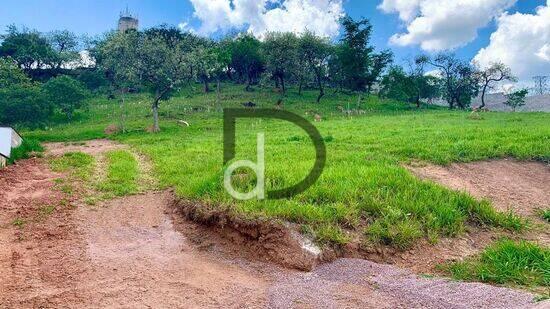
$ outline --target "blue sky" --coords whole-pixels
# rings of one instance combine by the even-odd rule
[[[141,0],[137,1],[121,0],[22,0],[18,1],[6,0],[0,0],[0,34],[10,24],[22,25],[45,32],[58,29],[67,29],[79,34],[97,35],[115,28],[119,13],[127,6],[139,16],[141,27],[149,27],[165,23],[173,25],[177,25],[183,22],[188,23],[190,28],[199,29],[202,23],[198,18],[194,17],[195,4],[202,2],[209,6],[214,0]],[[388,43],[393,34],[407,32],[408,21],[404,21],[397,13],[386,13],[377,8],[383,0],[343,0],[343,11],[355,18],[363,16],[369,18],[374,26],[374,31],[372,41],[378,49],[392,48],[398,61],[410,57],[422,51],[420,45],[413,43],[403,46]],[[490,43],[490,35],[497,30],[497,24],[494,19],[488,25],[477,29],[478,36],[474,41],[456,49],[456,53],[461,57],[470,59],[476,55],[481,48],[487,47]],[[546,5],[546,0],[519,0],[512,6],[508,7],[504,10],[510,14],[518,12],[526,14],[535,14],[536,7]],[[498,2],[516,2],[513,0],[479,0]],[[410,0],[428,2],[432,0]],[[309,0],[315,2],[328,0]],[[393,0],[384,0],[389,2]]]

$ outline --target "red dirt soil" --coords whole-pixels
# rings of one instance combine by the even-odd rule
[[[174,196],[169,192],[155,192],[113,200],[95,207],[70,207],[70,200],[54,188],[54,179],[62,176],[51,172],[42,160],[28,160],[0,172],[0,308],[69,308],[92,307],[126,308],[143,307],[215,308],[219,307],[240,308],[311,308],[315,307],[370,308],[460,308],[471,307],[528,308],[535,307],[532,294],[480,284],[462,283],[439,279],[420,278],[408,271],[363,260],[343,259],[320,266],[312,272],[301,272],[285,269],[252,257],[251,253],[208,229],[183,219],[173,206]],[[51,214],[44,214],[41,207],[44,203],[58,206]],[[28,222],[21,227],[12,225],[15,218],[23,218]]]

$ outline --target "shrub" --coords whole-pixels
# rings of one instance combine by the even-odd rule
[[[6,88],[0,88],[0,123],[11,126],[25,126],[35,128],[43,126],[51,115],[53,110],[52,106],[43,95],[38,87],[34,85],[21,84],[17,84]]]
[[[87,90],[82,83],[68,76],[65,75],[50,79],[47,83],[43,85],[43,90],[46,97],[54,106],[58,108],[66,115],[69,120],[71,120],[75,110],[84,107],[85,101],[89,94]]]

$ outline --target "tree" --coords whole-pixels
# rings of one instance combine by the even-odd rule
[[[109,81],[106,76],[105,71],[100,68],[91,68],[89,69],[83,69],[79,70],[79,73],[77,79],[85,85],[89,90],[93,92],[97,92],[102,91],[110,85]]]
[[[160,132],[158,111],[161,100],[169,98],[173,91],[191,78],[194,73],[193,68],[192,50],[196,45],[196,36],[187,35],[174,28],[159,27],[150,29],[143,33],[135,31],[127,31],[123,33],[114,33],[107,37],[105,41],[99,44],[97,55],[98,63],[108,71],[112,81],[120,89],[126,89],[138,83],[143,84],[153,95],[151,106],[153,115],[153,132]]]
[[[487,68],[481,69],[476,63],[475,65],[477,69],[476,74],[480,85],[481,91],[481,100],[482,102],[479,108],[484,108],[486,104],[485,102],[485,98],[487,91],[494,88],[494,83],[496,83],[507,80],[508,81],[518,81],[512,74],[511,69],[502,63],[491,63]]]
[[[3,41],[0,47],[0,57],[10,57],[22,68],[28,73],[34,68],[41,68],[52,64],[56,58],[55,52],[52,48],[47,39],[38,32],[25,29],[20,30],[16,27],[12,25],[7,28],[7,34],[2,37]]]
[[[216,101],[218,107],[220,111],[222,110],[221,101],[221,80],[222,76],[226,73],[226,70],[230,64],[231,60],[231,56],[229,50],[225,49],[223,43],[217,43],[210,51],[212,55],[211,70],[211,75],[215,77],[217,85],[216,86]]]
[[[528,93],[528,89],[521,89],[519,90],[510,92],[510,93],[506,95],[506,99],[508,99],[503,103],[506,105],[512,108],[514,112],[516,111],[517,107],[520,107],[525,105],[525,99]]]
[[[401,66],[392,66],[387,73],[382,79],[380,84],[381,88],[380,95],[384,97],[416,104],[417,108],[420,108],[421,102],[424,99],[433,99],[439,95],[439,79],[433,76],[428,76],[424,74],[422,69],[414,66],[409,73],[405,72]]]
[[[58,77],[50,79],[47,83],[44,84],[42,88],[46,97],[53,105],[61,110],[63,114],[65,114],[70,121],[74,114],[75,110],[82,108],[85,104],[85,100],[90,95],[84,85],[78,81],[66,75],[63,75]]]
[[[325,94],[324,89],[324,81],[327,71],[327,60],[331,53],[331,46],[328,39],[317,36],[312,32],[306,31],[299,39],[298,47],[299,57],[301,59],[305,59],[309,70],[313,72],[319,92],[317,99],[317,103],[319,103],[321,99]]]
[[[432,59],[430,57],[422,55],[416,58],[415,62],[418,64],[429,64],[437,68],[443,79],[444,85],[443,90],[443,94],[448,104],[450,109],[457,107],[464,109],[470,105],[471,99],[477,95],[479,89],[476,71],[471,64],[457,59],[455,55],[450,53],[440,53]]]
[[[120,110],[119,124],[121,132],[126,133],[125,116],[125,96],[129,89],[139,84],[138,59],[138,51],[140,36],[138,32],[134,31],[127,31],[125,32],[113,32],[109,34],[102,40],[98,42],[91,52],[96,61],[97,69],[104,72],[111,86],[113,92],[120,94],[120,102],[119,106]]]
[[[60,69],[62,65],[76,61],[80,59],[80,56],[77,49],[79,43],[78,38],[75,34],[67,30],[61,31],[54,31],[49,33],[47,37],[48,42],[56,53],[52,65],[54,69]]]
[[[381,87],[380,94],[383,97],[405,102],[410,102],[410,101],[414,94],[413,87],[410,77],[407,75],[401,66],[391,66],[387,74],[383,76],[381,83]]]
[[[379,53],[372,55],[369,62],[370,62],[366,76],[366,81],[365,81],[367,89],[367,93],[370,94],[373,87],[375,83],[379,82],[381,76],[386,67],[390,65],[393,61],[393,54],[390,50],[386,50]]]
[[[337,49],[337,57],[345,86],[354,91],[364,91],[368,83],[369,75],[369,62],[374,49],[369,43],[372,30],[372,26],[367,18],[356,21],[347,15],[341,22],[344,29],[344,34]]]
[[[263,54],[265,58],[267,70],[275,80],[278,85],[279,81],[284,95],[286,91],[285,80],[290,74],[297,63],[298,53],[298,37],[293,33],[288,32],[284,33],[273,32],[266,35],[263,45]]]
[[[153,94],[152,106],[153,116],[153,132],[160,132],[158,110],[161,99],[166,99],[172,94],[174,90],[192,77],[194,73],[191,69],[193,61],[192,54],[189,50],[189,40],[172,37],[168,39],[162,36],[156,35],[141,36],[137,50],[138,52],[136,70],[137,68],[137,75]]]
[[[245,34],[237,37],[227,43],[231,59],[230,70],[228,70],[229,75],[233,69],[236,72],[240,81],[246,81],[246,91],[250,91],[250,88],[255,81],[260,77],[264,67],[264,62],[261,53],[261,42],[253,36],[249,34]]]

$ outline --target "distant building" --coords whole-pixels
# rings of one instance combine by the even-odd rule
[[[5,167],[7,162],[11,155],[11,149],[19,147],[22,143],[22,139],[20,135],[16,131],[11,128],[7,127],[0,127],[0,168]]]
[[[138,30],[139,26],[139,21],[137,17],[133,15],[129,12],[128,8],[126,8],[126,10],[120,14],[120,17],[118,23],[118,31],[120,32],[124,32],[131,29],[134,30]]]

